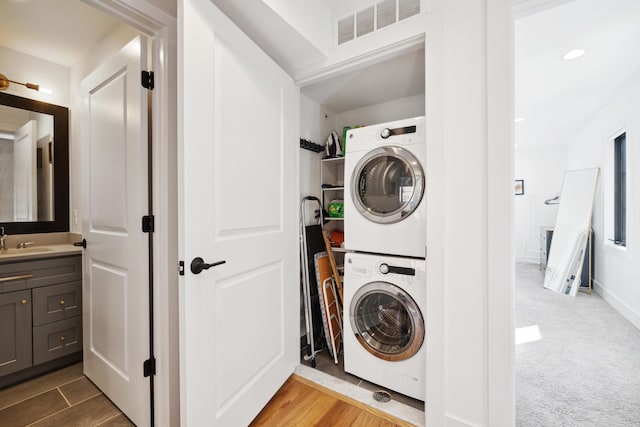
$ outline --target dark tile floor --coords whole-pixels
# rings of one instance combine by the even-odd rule
[[[0,425],[4,427],[34,426],[41,427],[68,427],[75,426],[79,427],[134,426],[100,391],[82,372],[82,362],[0,391]]]
[[[339,363],[336,365],[333,359],[325,349],[316,355],[316,369],[373,392],[383,390],[390,394],[392,400],[399,402],[419,410],[424,411],[424,402],[385,388],[348,373],[344,369],[343,355],[341,352],[338,359]],[[301,356],[301,363],[307,366],[311,366],[311,361],[306,361]]]

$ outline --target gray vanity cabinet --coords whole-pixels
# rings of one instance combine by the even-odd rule
[[[0,344],[0,376],[2,376],[28,368],[32,365],[32,347],[31,332],[32,328],[31,305],[31,292],[28,290],[24,290],[0,294]]]
[[[0,342],[0,385],[9,378],[1,378],[20,371],[19,375],[29,374],[28,367],[41,372],[49,367],[54,368],[62,361],[71,360],[70,355],[80,355],[82,348],[82,259],[80,255],[71,255],[27,260],[0,262]]]

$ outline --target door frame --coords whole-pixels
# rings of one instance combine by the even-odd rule
[[[156,376],[154,383],[155,420],[157,425],[179,425],[180,410],[178,348],[178,295],[177,198],[177,90],[177,19],[144,0],[82,0],[86,3],[133,27],[151,39],[152,68],[155,80],[152,101],[151,127],[153,150],[151,162],[153,185],[152,189],[155,220],[153,237],[154,313],[154,352],[156,360]]]
[[[482,65],[487,74],[483,99],[485,116],[483,134],[487,141],[485,162],[490,166],[484,185],[487,190],[487,223],[485,242],[489,249],[483,274],[485,288],[483,306],[492,310],[485,312],[484,340],[473,348],[486,356],[487,366],[480,375],[487,393],[483,403],[483,425],[512,425],[515,420],[515,346],[513,336],[513,265],[511,180],[513,173],[512,127],[509,120],[512,115],[512,5],[509,0],[484,0],[482,10],[469,11],[465,17],[447,15],[447,4],[442,0],[430,0],[431,16],[425,47],[434,59],[427,62],[427,89],[434,98],[426,102],[426,113],[435,118],[438,124],[427,136],[442,138],[449,123],[444,124],[443,89],[433,83],[455,83],[455,77],[444,74],[444,33],[448,33],[451,24],[466,19],[481,19],[485,26],[482,30],[486,50],[481,56],[467,59],[475,68],[484,57]],[[156,223],[154,260],[156,328],[154,335],[156,346],[157,370],[155,400],[158,425],[179,425],[178,317],[177,232],[177,138],[176,113],[177,20],[144,0],[83,0],[88,3],[133,26],[152,38],[156,89],[153,93],[153,137],[155,149],[153,154],[154,208]],[[427,415],[430,424],[466,423],[456,418],[445,395],[452,392],[443,372],[454,370],[455,364],[446,363],[445,352],[443,289],[429,287],[427,291],[441,303],[430,305],[432,318],[438,321],[439,330],[433,330],[428,351],[427,372],[431,379],[427,386],[427,397],[431,398]],[[445,209],[439,208],[432,211],[427,220],[427,243],[430,248],[441,248],[444,244],[445,232],[432,229],[433,225],[442,223]],[[444,254],[430,250],[428,259],[436,266],[431,270],[429,284],[445,278]],[[436,185],[441,187],[453,177],[436,164],[429,174],[436,177]],[[444,147],[438,143],[430,152],[438,157],[444,156]],[[447,301],[448,307],[456,306],[454,301]],[[298,79],[295,83],[301,86],[305,79]],[[443,194],[438,192],[437,197],[442,200]],[[402,49],[402,42],[395,49]]]

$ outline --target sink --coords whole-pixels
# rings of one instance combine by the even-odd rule
[[[37,246],[36,247],[18,248],[11,248],[4,250],[0,251],[0,255],[17,255],[26,254],[39,253],[51,251],[53,250],[49,247]]]

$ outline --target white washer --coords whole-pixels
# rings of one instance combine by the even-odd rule
[[[344,302],[345,313],[343,331],[345,371],[371,382],[414,398],[424,400],[426,388],[426,360],[424,315],[426,308],[426,281],[425,260],[368,254],[348,253],[345,257]]]
[[[345,246],[347,250],[425,258],[426,210],[424,197],[425,183],[424,165],[426,160],[425,117],[418,117],[349,130],[346,139],[344,217]]]

